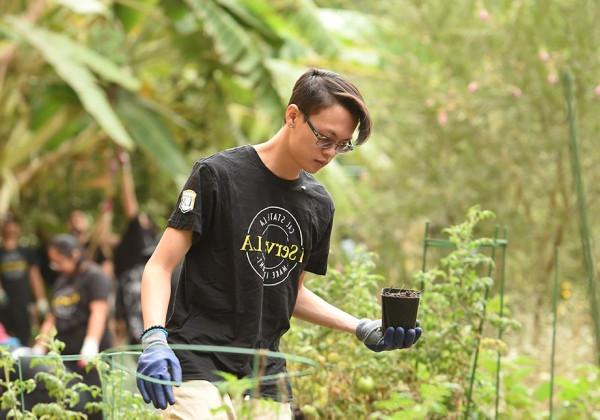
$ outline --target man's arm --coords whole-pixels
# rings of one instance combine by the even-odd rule
[[[141,291],[142,311],[144,324],[144,329],[157,325],[165,326],[171,288],[171,276],[174,269],[185,255],[191,246],[192,240],[192,231],[180,230],[168,227],[165,231],[156,249],[146,265],[144,271],[142,278]]]
[[[139,210],[139,205],[137,199],[130,160],[129,154],[123,149],[119,148],[116,155],[121,166],[122,176],[122,193],[123,207],[127,218],[130,220],[138,216]]]
[[[336,307],[330,304],[304,286],[305,272],[300,275],[298,294],[293,314],[297,318],[326,327],[333,328],[342,331],[354,333],[359,322],[358,319]]]
[[[85,338],[80,352],[82,359],[78,362],[80,366],[83,366],[98,354],[100,342],[104,333],[109,312],[108,300],[103,299],[97,299],[90,302],[89,306],[90,314],[87,325]]]
[[[87,326],[86,333],[86,338],[91,337],[99,343],[104,333],[109,311],[108,302],[105,300],[95,300],[90,302],[89,306],[90,310],[90,315]]]
[[[51,329],[55,327],[55,319],[52,313],[47,313],[44,321],[40,327],[35,343],[33,347],[34,353],[43,354],[47,351],[45,347],[47,343],[45,337],[50,333]]]
[[[171,289],[171,276],[174,269],[190,248],[192,241],[192,232],[168,227],[165,231],[156,249],[146,265],[142,278],[141,291],[142,311],[145,330],[152,327],[165,325]],[[181,383],[182,379],[182,372],[179,360],[167,344],[167,331],[163,328],[155,328],[145,332],[141,338],[143,351],[138,360],[137,370],[138,374],[154,378]],[[171,385],[151,384],[145,381],[141,375],[136,379],[137,386],[143,398],[146,403],[152,402],[156,408],[165,409],[167,405],[176,403]]]
[[[29,269],[29,280],[32,291],[36,302],[36,306],[38,311],[38,314],[41,318],[45,315],[48,309],[48,303],[46,299],[44,285],[42,276],[39,269],[36,265],[31,265]]]
[[[421,334],[421,327],[406,330],[401,327],[389,327],[384,331],[381,325],[381,320],[358,319],[327,302],[309,290],[304,285],[305,271],[300,275],[298,295],[293,314],[297,318],[323,326],[352,333],[371,350],[377,352],[411,347],[419,338]]]

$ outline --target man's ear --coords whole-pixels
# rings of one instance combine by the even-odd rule
[[[285,122],[287,126],[291,124],[293,126],[296,122],[301,114],[301,113],[297,105],[293,104],[289,104],[286,110]]]

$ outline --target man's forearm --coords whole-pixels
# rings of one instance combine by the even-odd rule
[[[36,344],[42,343],[46,341],[42,338],[48,335],[50,331],[54,326],[55,324],[55,320],[53,315],[52,314],[48,314],[45,319],[41,326],[38,334],[39,338],[36,338]]]
[[[354,333],[359,320],[353,316],[330,304],[302,285],[299,289],[296,303],[293,314],[297,318],[326,327],[348,332]]]
[[[86,337],[91,337],[99,343],[104,333],[106,327],[106,323],[108,316],[108,302],[103,300],[98,300],[90,303],[90,315],[87,326],[86,331]]]
[[[166,270],[157,264],[152,264],[151,261],[146,265],[142,278],[141,293],[142,309],[144,328],[148,328],[155,325],[160,325],[164,326],[166,322],[166,318],[171,290],[171,273]]]
[[[43,279],[39,270],[36,266],[31,266],[29,270],[29,274],[30,286],[36,301],[41,301],[39,300],[45,299],[45,292],[43,283]]]

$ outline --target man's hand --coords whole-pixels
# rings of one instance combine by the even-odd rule
[[[47,313],[49,309],[49,305],[47,300],[45,298],[41,298],[36,301],[36,307],[38,315],[40,318],[44,318]]]
[[[422,331],[417,320],[417,328],[405,330],[403,327],[388,327],[384,333],[381,320],[362,319],[357,326],[356,331],[356,337],[360,340],[371,350],[377,352],[407,348],[411,347],[420,338]]]
[[[98,355],[99,349],[99,344],[98,340],[90,336],[86,336],[79,354],[83,357],[78,361],[78,365],[83,368],[95,357]]]
[[[138,360],[137,372],[144,375],[161,380],[170,381],[181,383],[182,379],[182,373],[179,361],[167,343],[165,334],[159,330],[154,330],[144,335],[142,339],[142,345],[144,349]],[[175,397],[171,386],[151,382],[139,377],[137,379],[137,386],[143,398],[146,403],[152,402],[155,408],[164,409],[167,407],[167,403],[171,405],[175,403]]]

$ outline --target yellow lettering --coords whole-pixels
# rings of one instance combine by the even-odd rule
[[[272,242],[266,241],[266,249],[268,254],[270,254],[271,253],[273,249],[276,244]]]
[[[257,236],[258,240],[258,246],[256,250],[255,248],[255,251],[260,252],[262,252],[262,236]]]
[[[71,306],[79,302],[81,296],[77,293],[75,293],[71,295],[60,296],[56,297],[53,302],[55,307],[60,307]]]
[[[302,249],[302,251],[299,262],[302,263],[303,261],[304,253],[304,249]]]
[[[278,244],[277,245],[278,249],[277,253],[277,257],[281,257],[281,250],[283,246],[284,245]]]
[[[246,235],[246,237],[242,246],[241,251],[254,251],[253,247],[252,247],[250,235]]]
[[[289,254],[289,248],[288,246],[284,246],[279,250],[283,249],[284,253],[281,254],[281,257],[285,259],[286,258],[288,258]]]
[[[298,247],[297,245],[293,245],[290,247],[290,251],[288,257],[291,261],[295,261],[296,257],[296,253],[298,252]]]

